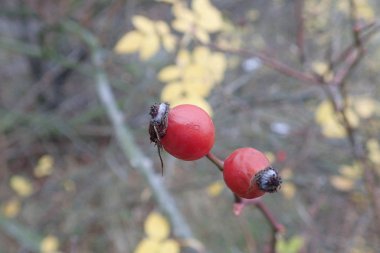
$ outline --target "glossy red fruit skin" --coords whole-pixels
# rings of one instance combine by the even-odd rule
[[[184,105],[179,105],[171,109],[168,114],[168,122],[166,134],[161,140],[161,144],[166,151],[175,157],[182,160],[190,161],[199,159],[205,156],[211,149],[214,143],[215,135],[215,130],[213,122],[209,115],[204,110],[197,106],[188,104],[182,104]]]
[[[266,156],[261,152],[253,148],[246,147],[237,149],[227,157],[227,158],[224,162],[223,176],[226,184],[230,189],[233,192],[237,195],[242,198],[250,199],[259,197],[265,194],[254,181],[255,175],[259,172],[269,167],[270,163]]]

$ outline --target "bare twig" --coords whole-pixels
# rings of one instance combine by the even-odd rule
[[[362,46],[362,42],[360,38],[360,33],[358,29],[357,28],[356,22],[358,19],[357,11],[357,7],[355,1],[353,0],[349,0],[350,12],[350,22],[352,27],[351,32],[352,30],[352,36],[354,40],[355,46],[357,48],[361,48]]]
[[[271,57],[266,54],[262,52],[253,52],[249,50],[241,49],[233,49],[223,48],[218,46],[214,44],[209,44],[205,45],[217,51],[238,55],[245,57],[256,57],[260,59],[264,65],[281,73],[288,76],[309,84],[321,84],[316,77],[293,68],[275,58]]]
[[[352,50],[349,55],[348,54],[344,62],[344,66],[339,69],[334,76],[334,77],[331,83],[333,85],[338,85],[338,86],[344,83],[348,77],[349,75],[362,58],[363,54],[363,50],[361,47],[354,50]]]
[[[250,205],[254,205],[263,215],[266,219],[270,225],[272,229],[271,240],[269,247],[268,253],[276,253],[277,238],[279,233],[283,233],[285,229],[283,225],[277,221],[277,220],[271,211],[265,204],[262,200],[261,198],[249,199],[244,199],[239,197],[235,194],[234,193],[235,203],[235,207],[234,205],[235,212],[238,216],[245,206]]]
[[[95,80],[97,93],[102,103],[105,108],[114,128],[116,138],[124,154],[128,159],[132,167],[141,173],[147,180],[161,209],[167,214],[173,226],[173,232],[176,237],[184,239],[193,238],[193,234],[183,215],[177,207],[174,199],[166,187],[161,176],[157,175],[153,167],[153,162],[139,149],[129,128],[123,121],[123,115],[117,106],[116,101],[103,66],[103,56],[97,40],[92,34],[77,24],[72,22],[68,22],[63,25],[67,30],[81,37],[84,42],[90,47],[91,53],[91,60],[95,68]]]
[[[363,174],[364,184],[367,191],[371,207],[374,213],[375,221],[377,225],[376,227],[380,229],[380,198],[377,187],[375,182],[376,174],[375,170],[368,159],[363,143],[358,140],[358,135],[356,130],[350,121],[347,113],[348,103],[344,91],[346,80],[363,57],[365,51],[363,46],[374,33],[378,29],[373,29],[364,36],[360,35],[361,30],[366,30],[376,27],[373,25],[363,26],[359,29],[357,25],[357,18],[356,7],[354,1],[350,0],[350,17],[352,30],[353,44],[350,46],[340,54],[337,61],[332,64],[337,65],[343,65],[335,74],[331,82],[329,83],[327,91],[330,99],[336,110],[342,117],[342,124],[345,129],[352,151],[353,157],[363,166]]]
[[[359,26],[352,28],[357,30],[357,33],[360,33],[359,39],[360,39],[362,45],[366,43],[376,32],[378,32],[379,27],[376,26],[376,23],[371,23],[366,25],[360,26]],[[332,66],[336,66],[345,61],[346,58],[351,54],[353,50],[356,50],[356,45],[355,40],[354,38],[354,42],[342,51],[332,62]]]
[[[116,101],[109,85],[108,80],[103,70],[102,63],[102,59],[99,51],[95,51],[92,57],[93,64],[96,66],[96,84],[98,95],[106,109],[112,123],[120,146],[129,160],[132,166],[142,173],[144,175],[153,191],[159,205],[166,213],[172,221],[174,233],[177,237],[184,238],[192,238],[193,236],[189,226],[175,204],[175,200],[168,191],[161,177],[156,174],[153,168],[153,164],[151,160],[143,154],[137,146],[131,133],[127,126],[124,125],[122,114],[116,105]]]

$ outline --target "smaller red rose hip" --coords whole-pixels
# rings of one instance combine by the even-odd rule
[[[231,153],[224,162],[223,175],[226,185],[238,196],[242,198],[250,199],[259,197],[263,195],[267,192],[274,192],[278,190],[282,181],[277,171],[270,166],[270,163],[266,156],[261,152],[253,148],[245,147],[247,148],[240,148]]]
[[[165,150],[176,158],[188,161],[196,160],[201,158],[208,154],[214,144],[215,132],[214,125],[211,118],[204,110],[197,106],[188,104],[179,105],[169,110],[169,105],[165,103],[160,103],[162,104],[152,106],[150,114],[152,118],[150,124],[149,131],[151,141],[155,143],[160,147],[162,146]]]

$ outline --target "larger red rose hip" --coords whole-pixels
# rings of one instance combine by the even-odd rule
[[[161,140],[161,144],[166,151],[177,158],[188,161],[200,159],[210,151],[214,143],[215,133],[214,125],[209,115],[202,109],[194,105],[184,104],[175,107],[169,111],[168,117],[167,130],[165,135]]]

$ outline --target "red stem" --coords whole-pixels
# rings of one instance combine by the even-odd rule
[[[248,204],[256,206],[270,224],[272,228],[272,231],[270,247],[270,253],[275,253],[276,251],[277,238],[276,234],[284,231],[284,226],[276,220],[274,215],[261,199],[262,198],[249,199],[245,199],[241,198],[235,194],[234,193],[235,201],[235,205],[241,205],[241,209]],[[223,171],[223,164],[224,164],[223,160],[222,160],[216,156],[211,152],[209,152],[206,156],[222,173]]]
[[[277,233],[283,232],[284,230],[284,226],[276,220],[273,214],[270,210],[265,204],[264,202],[260,201],[259,201],[255,203],[255,206],[258,207],[258,208],[270,223],[274,232]]]
[[[244,199],[239,197],[235,194],[234,193],[235,201],[235,205],[241,205],[243,206],[239,208],[239,213],[245,205],[253,205],[257,207],[264,216],[269,223],[272,228],[271,241],[269,251],[271,253],[275,253],[276,251],[277,239],[277,234],[280,233],[284,232],[285,228],[282,224],[278,222],[273,214],[267,206],[262,200],[261,198],[249,199]]]
[[[223,168],[224,164],[223,160],[222,160],[217,157],[210,151],[206,156],[221,172],[223,172]]]

